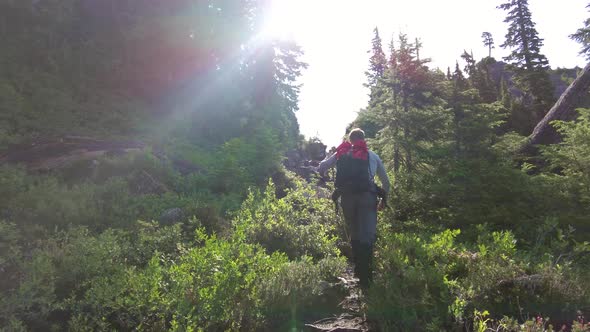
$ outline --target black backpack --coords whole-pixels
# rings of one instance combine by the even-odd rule
[[[372,190],[373,183],[370,178],[369,171],[369,155],[366,160],[363,159],[353,158],[352,153],[350,152],[343,155],[337,160],[336,169],[336,178],[335,183],[336,189],[342,192],[352,192],[356,193],[363,192],[367,192]]]

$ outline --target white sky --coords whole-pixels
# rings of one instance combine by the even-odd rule
[[[274,0],[273,14],[268,25],[269,33],[295,39],[305,52],[303,60],[310,65],[301,78],[300,109],[297,113],[301,131],[307,137],[318,136],[328,147],[339,144],[347,125],[355,119],[357,112],[368,103],[368,91],[362,86],[366,81],[364,73],[368,69],[369,53],[374,26],[378,27],[383,40],[384,52],[388,54],[387,46],[393,35],[404,31],[413,41],[416,36],[421,39],[423,46],[421,57],[432,57],[431,67],[439,67],[445,71],[449,65],[452,69],[465,48],[473,51],[476,60],[488,55],[482,43],[481,32],[488,31],[492,33],[496,46],[491,55],[499,59],[509,52],[500,48],[507,30],[504,11],[496,8],[503,0]],[[567,36],[583,26],[583,21],[590,15],[585,7],[589,0],[529,0],[529,6],[540,37],[544,39],[544,46],[541,51],[549,60],[551,67],[564,67],[585,66],[584,58],[577,56],[580,46]]]

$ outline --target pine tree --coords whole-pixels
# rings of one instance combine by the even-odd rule
[[[415,38],[415,42],[414,46],[416,51],[416,59],[419,63],[420,61],[420,51],[423,45],[422,44],[419,38]]]
[[[384,80],[385,85],[386,97],[380,100],[371,99],[370,103],[372,112],[376,115],[383,129],[380,132],[380,141],[379,145],[387,160],[392,160],[394,173],[399,175],[402,170],[406,174],[413,174],[421,162],[422,157],[418,152],[419,148],[437,129],[442,122],[435,121],[442,112],[436,86],[441,86],[436,80],[445,80],[444,74],[436,76],[428,70],[426,64],[429,60],[424,58],[418,59],[418,53],[421,46],[409,42],[406,34],[399,34],[395,49],[390,43],[390,54]]]
[[[464,115],[462,107],[462,93],[469,88],[468,80],[465,78],[461,70],[458,62],[456,62],[455,70],[452,75],[452,92],[449,105],[453,113],[453,126],[452,130],[454,131],[454,152],[456,159],[461,153],[461,145],[462,137],[460,128],[460,124]]]
[[[455,70],[452,75],[452,80],[454,81],[454,85],[460,90],[464,90],[468,88],[469,84],[465,77],[464,77],[463,73],[460,68],[458,62],[456,62]]]
[[[508,12],[505,22],[509,24],[505,42],[500,46],[504,48],[511,48],[512,52],[504,59],[509,62],[510,66],[515,72],[514,82],[524,93],[521,103],[524,112],[529,113],[520,115],[521,119],[528,119],[523,123],[518,123],[518,131],[528,135],[534,126],[550,108],[555,99],[553,95],[554,90],[548,74],[549,64],[547,58],[540,52],[544,42],[538,35],[528,5],[528,0],[511,0],[497,7]]]
[[[512,0],[499,6],[498,8],[508,11],[508,15],[504,21],[509,24],[508,32],[505,36],[506,40],[500,47],[507,48],[513,48],[512,52],[504,59],[519,68],[530,71],[538,69],[548,69],[549,66],[547,58],[542,54],[540,50],[543,45],[543,39],[540,38],[535,28],[535,24],[532,20],[532,15],[528,8],[528,0]]]
[[[495,48],[494,43],[494,41],[491,33],[489,32],[483,32],[481,38],[482,36],[484,46],[488,47],[489,53],[488,52],[488,57],[491,57],[491,53],[493,48]]]
[[[475,73],[476,69],[476,62],[474,58],[473,53],[468,53],[465,49],[461,57],[466,63],[466,65],[464,69],[467,74],[471,76]]]
[[[460,56],[466,63],[464,70],[469,76],[468,82],[479,92],[480,102],[491,103],[497,100],[497,94],[496,87],[490,76],[489,66],[495,62],[494,58],[488,57],[483,59],[479,62],[476,61],[472,52],[471,53],[465,52]]]
[[[380,37],[379,32],[377,27],[375,27],[374,32],[374,37],[372,40],[372,49],[368,52],[371,53],[369,70],[366,73],[368,80],[367,86],[372,87],[376,86],[379,80],[382,79],[386,69],[387,69],[387,62],[385,54],[382,48],[382,41]]]
[[[590,17],[584,21],[584,27],[578,29],[576,33],[570,35],[570,38],[581,44],[582,44],[582,50],[578,54],[583,55],[587,58],[586,59],[590,61]],[[586,7],[590,9],[590,4]]]

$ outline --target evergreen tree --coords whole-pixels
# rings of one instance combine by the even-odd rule
[[[384,52],[382,46],[382,41],[377,27],[375,27],[374,32],[374,37],[372,40],[372,49],[368,52],[371,53],[369,70],[366,73],[368,80],[367,86],[372,87],[376,86],[379,80],[382,79],[384,74],[387,67],[387,60]]]
[[[489,66],[496,61],[490,57],[485,58],[477,63],[472,53],[464,52],[461,56],[466,63],[464,70],[469,76],[469,81],[472,87],[476,88],[480,97],[480,101],[488,103],[496,101],[497,93],[495,85],[492,81],[489,71]]]
[[[576,33],[570,35],[570,38],[581,44],[582,48],[580,52],[579,51],[580,55],[585,55],[586,59],[590,61],[590,17],[584,21],[584,27],[578,29]],[[590,9],[590,4],[586,7]]]
[[[536,124],[550,108],[555,99],[553,95],[554,90],[548,74],[549,64],[547,58],[540,52],[544,42],[538,35],[528,5],[528,0],[511,0],[497,7],[508,12],[505,22],[509,24],[505,42],[500,46],[504,48],[511,48],[512,52],[504,59],[508,61],[515,74],[514,81],[524,94],[521,102],[523,109],[518,111],[528,113],[521,115],[525,123],[516,123],[517,130],[523,134],[528,134]]]
[[[494,47],[495,49],[494,42],[491,32],[483,32],[481,38],[482,36],[484,46],[488,47],[489,53],[488,52],[488,57],[491,57],[491,52]]]
[[[465,77],[464,77],[463,73],[460,68],[458,62],[456,62],[455,70],[451,76],[455,86],[460,90],[462,91],[468,88],[469,84]]]
[[[419,59],[417,54],[421,46],[409,42],[406,34],[400,34],[395,49],[391,43],[387,70],[383,79],[386,98],[377,99],[371,98],[368,111],[375,116],[382,129],[379,134],[379,147],[387,160],[391,161],[393,170],[397,174],[403,171],[406,174],[412,174],[421,163],[422,156],[419,147],[427,141],[444,121],[437,121],[442,113],[440,101],[437,97],[437,81],[443,81],[447,78],[443,74],[436,76],[428,70],[427,63],[429,59]]]
[[[504,59],[508,61],[516,67],[529,71],[540,69],[549,69],[548,59],[542,54],[540,49],[543,45],[543,39],[540,38],[535,28],[535,24],[532,20],[532,15],[528,8],[528,0],[511,0],[499,6],[498,8],[508,11],[507,18],[503,21],[509,24],[505,42],[500,46],[504,48],[513,48],[512,52]]]
[[[464,49],[463,55],[462,53],[461,57],[466,63],[466,65],[464,69],[467,74],[471,76],[475,73],[476,69],[476,60],[474,59],[473,52],[469,53],[465,50]]]
[[[416,59],[419,63],[420,61],[420,51],[423,45],[419,38],[415,38],[415,42],[414,45],[416,52]]]
[[[455,143],[454,150],[455,157],[459,157],[461,153],[461,141],[462,141],[460,128],[460,124],[463,118],[464,113],[461,107],[462,105],[462,96],[463,92],[469,88],[469,84],[468,80],[464,77],[463,73],[460,68],[458,62],[456,62],[455,70],[452,76],[452,92],[449,104],[452,110],[453,114],[453,123],[454,139]]]
[[[32,138],[80,133],[91,136],[134,135],[148,127],[150,122],[167,123],[166,127],[159,126],[159,136],[166,137],[165,130],[173,130],[176,137],[215,146],[235,137],[251,135],[258,127],[267,126],[284,146],[292,145],[299,133],[296,118],[298,88],[294,81],[305,66],[297,59],[301,52],[296,45],[267,40],[253,43],[262,28],[267,8],[265,0],[231,1],[168,0],[165,5],[159,2],[138,0],[119,1],[115,0],[91,1],[65,0],[61,1],[1,1],[0,6],[0,37],[4,43],[0,56],[0,113],[11,117],[9,122],[0,115],[0,147]],[[167,118],[183,118],[182,122]]]
[[[386,57],[382,47],[382,41],[377,26],[374,30],[374,37],[372,40],[372,49],[367,52],[371,54],[369,64],[369,69],[365,73],[368,82],[363,85],[369,88],[370,98],[370,104],[373,105],[377,104],[385,98],[385,93],[383,85],[383,81],[385,73],[388,67],[388,65]]]

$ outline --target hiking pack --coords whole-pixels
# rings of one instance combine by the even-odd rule
[[[348,153],[341,155],[337,161],[336,168],[336,175],[335,184],[336,188],[343,192],[357,193],[370,191],[374,185],[372,180],[370,179],[369,166],[369,158],[368,153],[365,159],[359,158],[353,155],[352,151],[349,151]]]
[[[372,191],[376,191],[378,197],[386,204],[387,199],[386,192],[374,183],[370,175],[370,155],[363,142],[359,149],[349,143],[344,143],[338,147],[335,184],[335,190],[332,195],[332,200],[334,201],[336,214],[338,211],[338,199],[344,193],[359,193]]]

